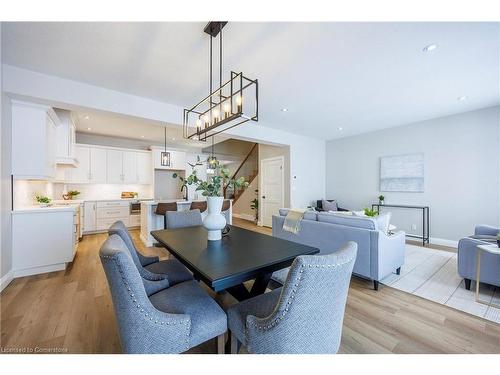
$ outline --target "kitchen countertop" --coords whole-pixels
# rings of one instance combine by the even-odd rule
[[[140,202],[144,201],[153,200],[153,198],[125,198],[121,199],[120,198],[116,199],[84,199],[62,200],[53,200],[52,202],[56,203],[57,204],[80,204],[86,202],[98,202],[107,201],[111,202],[120,201],[129,201],[133,202],[137,201]]]
[[[49,212],[72,211],[74,211],[73,212],[77,210],[77,206],[76,204],[68,205],[59,205],[55,205],[46,207],[41,207],[36,205],[34,206],[28,206],[19,208],[12,211],[12,214],[35,213]]]
[[[176,202],[178,204],[190,204],[193,202],[200,202],[205,200],[187,200],[187,201],[183,199],[162,199],[160,200],[152,200],[144,201],[140,202],[148,206],[156,205],[159,203],[174,203]]]

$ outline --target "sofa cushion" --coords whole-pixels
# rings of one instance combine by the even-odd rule
[[[304,220],[308,220],[317,221],[317,212],[312,210],[308,211],[306,211],[303,218]],[[280,216],[286,216],[288,213],[290,209],[286,208],[280,208],[279,211]]]
[[[365,229],[376,230],[378,229],[377,225],[376,220],[371,218],[345,215],[338,215],[326,212],[321,212],[317,214],[318,221],[333,224],[342,225],[360,228]]]

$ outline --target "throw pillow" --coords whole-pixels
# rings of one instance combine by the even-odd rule
[[[387,235],[389,234],[389,227],[391,216],[391,212],[386,212],[388,213],[384,213],[377,216],[376,217],[378,229]]]
[[[322,200],[322,207],[324,211],[338,211],[338,206],[336,201],[335,200],[331,201],[332,202],[326,200]]]

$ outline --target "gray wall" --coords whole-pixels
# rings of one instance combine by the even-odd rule
[[[326,159],[326,188],[327,198],[338,200],[342,206],[352,209],[360,209],[376,202],[379,194],[379,164],[381,156],[423,152],[425,161],[425,193],[407,193],[385,192],[386,202],[391,203],[429,205],[431,216],[431,237],[448,240],[457,240],[472,233],[475,224],[483,223],[500,226],[500,106],[426,121],[389,129],[331,141],[327,142]],[[416,215],[393,210],[394,222],[400,229],[411,232],[411,224],[417,224],[417,231],[421,230],[420,221]]]
[[[11,187],[10,183],[11,167],[11,108],[9,99],[1,90],[1,101],[0,110],[1,114],[0,127],[0,220],[0,277],[4,277],[12,268],[12,249],[11,226],[11,217],[10,213],[11,207]],[[0,68],[0,87],[2,87],[2,79],[3,75]],[[1,60],[1,42],[0,44],[0,62]],[[1,39],[1,22],[0,24],[0,41]]]

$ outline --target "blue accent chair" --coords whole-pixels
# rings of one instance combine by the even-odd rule
[[[188,211],[168,211],[165,213],[166,217],[166,229],[173,229],[189,227],[198,226],[203,225],[201,211],[198,209]]]
[[[474,236],[463,238],[459,241],[458,248],[458,272],[460,277],[464,278],[466,289],[470,290],[471,286],[471,279],[476,281],[477,249],[477,245],[496,245],[496,235],[500,232],[500,228],[486,225],[479,225],[475,227]],[[500,286],[500,257],[493,254],[481,252],[481,265],[480,282],[496,286]]]
[[[171,286],[181,282],[192,280],[193,277],[189,270],[176,259],[161,260],[156,256],[151,257],[145,256],[138,251],[126,226],[122,221],[117,221],[111,225],[111,226],[108,230],[108,235],[116,234],[120,236],[125,243],[136,266],[141,276],[145,279],[155,281],[153,280],[167,279],[169,284]]]
[[[118,323],[120,339],[123,351],[127,353],[180,353],[209,340],[217,337],[219,352],[223,354],[224,346],[224,335],[227,330],[227,316],[217,303],[193,280],[184,282],[164,289],[155,286],[157,282],[148,280],[144,283],[132,259],[131,254],[126,245],[119,235],[115,234],[108,237],[100,249],[100,258],[110,287],[114,308]]]
[[[279,353],[294,354],[309,353],[313,354],[330,353],[337,353],[340,345],[344,313],[350,280],[357,253],[357,244],[349,241],[339,250],[329,255],[298,256],[293,262],[283,287],[236,304],[227,310],[229,327],[231,334],[231,353],[237,353],[238,341],[246,346],[248,353]]]

